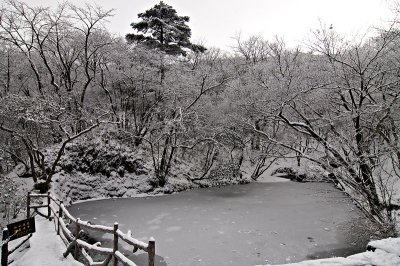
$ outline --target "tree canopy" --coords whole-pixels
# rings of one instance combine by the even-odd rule
[[[142,21],[130,23],[132,27],[137,33],[131,33],[126,35],[126,40],[130,43],[138,43],[143,44],[153,49],[160,49],[169,54],[176,55],[186,55],[185,48],[198,52],[203,52],[207,49],[200,45],[192,44],[189,40],[191,36],[191,28],[186,24],[191,19],[187,16],[179,16],[176,11],[172,6],[165,4],[162,0],[160,3],[146,11],[137,15]]]

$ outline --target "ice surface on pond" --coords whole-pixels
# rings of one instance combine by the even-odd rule
[[[369,236],[362,237],[366,221],[360,218],[361,214],[346,195],[335,189],[328,183],[297,183],[289,182],[263,183],[259,182],[246,185],[194,190],[161,197],[93,201],[76,204],[70,208],[72,214],[83,219],[98,217],[100,212],[107,215],[101,217],[102,221],[106,220],[106,225],[111,225],[118,220],[122,231],[132,230],[132,236],[146,242],[152,235],[156,240],[157,265],[238,265],[242,266],[259,264],[296,262],[301,260],[336,256],[346,256],[365,250]],[[138,265],[146,265],[146,254],[130,255]],[[133,254],[127,249],[125,254]]]

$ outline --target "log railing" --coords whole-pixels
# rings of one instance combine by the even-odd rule
[[[2,240],[2,244],[1,251],[2,249],[1,258],[1,266],[6,266],[9,264],[8,259],[9,255],[10,255],[16,251],[33,236],[30,233],[26,238],[21,241],[15,246],[14,246],[12,250],[9,250],[9,248],[8,244],[10,240],[9,239],[9,233],[7,228],[4,228],[3,231]]]
[[[81,253],[89,266],[107,266],[112,260],[114,266],[120,262],[124,265],[131,266],[136,266],[136,264],[119,251],[118,247],[119,239],[125,242],[133,247],[133,254],[140,249],[148,253],[148,266],[154,266],[155,260],[155,240],[152,238],[146,243],[136,239],[131,236],[131,232],[123,233],[118,227],[118,223],[114,223],[113,227],[101,225],[96,225],[88,221],[84,221],[74,217],[69,213],[64,204],[49,193],[45,194],[34,194],[29,192],[27,200],[27,217],[30,217],[32,209],[40,215],[54,221],[55,229],[57,233],[65,244],[67,249],[62,256],[66,257],[73,252],[75,260]],[[113,235],[113,247],[101,247],[101,243],[90,244],[79,238],[84,230],[84,229]],[[87,251],[103,255],[107,258],[100,262],[95,262]],[[40,198],[45,199],[45,204],[31,205],[31,198]],[[67,226],[67,222],[74,225],[76,230],[73,234]],[[42,214],[38,208],[47,208],[47,214]]]

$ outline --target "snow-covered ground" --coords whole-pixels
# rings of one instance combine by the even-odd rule
[[[36,224],[36,231],[26,244],[9,256],[9,261],[11,266],[82,266],[84,265],[74,260],[71,255],[64,258],[62,254],[65,252],[66,248],[60,237],[56,235],[54,228],[54,223],[47,220],[39,216],[35,216]],[[13,246],[19,245],[22,238],[9,242],[9,249],[11,250]]]
[[[367,266],[371,265],[380,266],[391,266],[400,265],[400,253],[399,249],[400,245],[400,238],[390,238],[386,239],[380,240],[370,242],[368,246],[375,248],[375,251],[368,251],[352,255],[345,258],[341,257],[332,258],[317,260],[310,260],[299,262],[300,263],[285,264],[283,265],[290,266],[318,266],[322,265],[329,266],[358,266],[363,265]]]

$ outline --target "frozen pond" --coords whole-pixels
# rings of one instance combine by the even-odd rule
[[[70,210],[74,216],[97,224],[112,225],[116,220],[124,232],[131,228],[133,237],[146,241],[152,235],[156,241],[157,265],[183,266],[198,265],[233,265],[242,266],[271,263],[271,264],[300,261],[306,259],[335,256],[344,256],[364,250],[368,240],[365,236],[361,236],[366,222],[360,212],[346,195],[326,183],[296,183],[292,182],[262,183],[257,182],[246,185],[194,190],[158,197],[104,200],[84,202],[73,205]],[[146,254],[130,255],[138,265],[147,265]],[[133,252],[126,250],[128,254]]]

